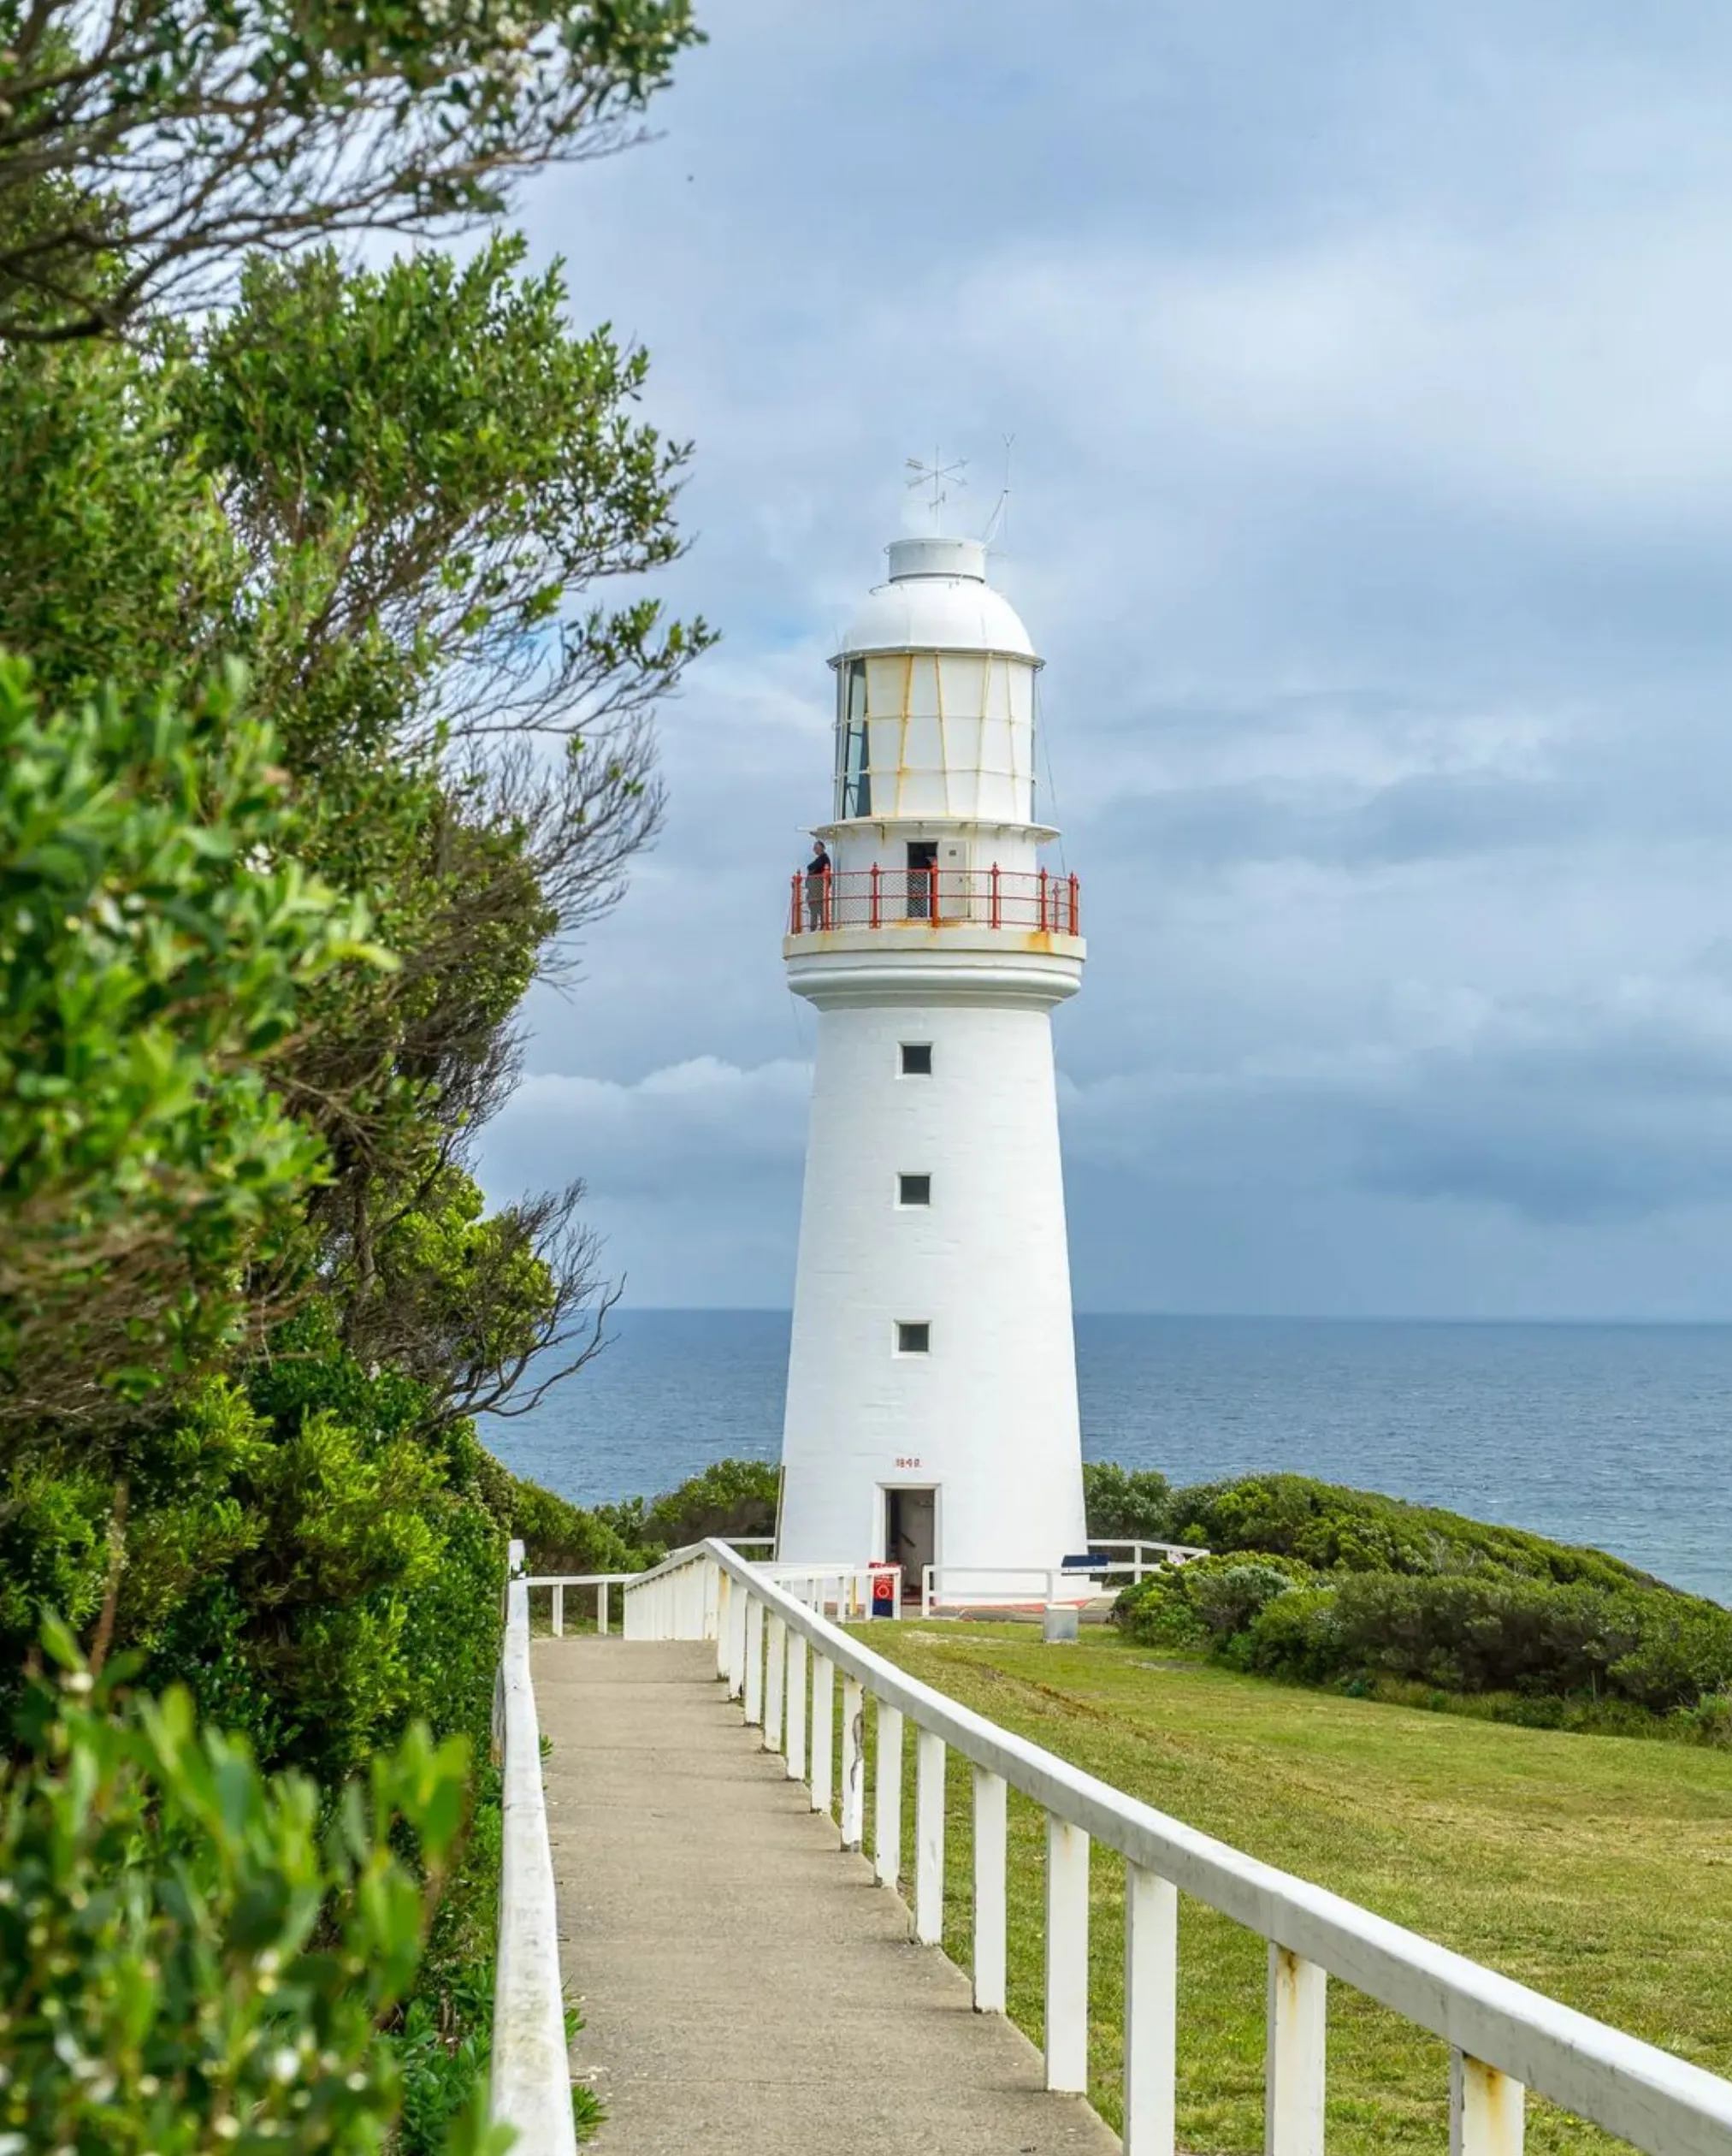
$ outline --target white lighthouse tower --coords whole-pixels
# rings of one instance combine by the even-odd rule
[[[832,660],[837,687],[833,820],[814,829],[831,850],[831,872],[795,878],[784,951],[790,987],[817,1007],[818,1036],[787,1393],[778,1555],[787,1562],[856,1560],[863,1551],[902,1563],[917,1590],[920,1567],[1049,1567],[1085,1545],[1071,1300],[1049,1011],[1079,988],[1084,955],[1076,880],[1042,866],[1039,850],[1058,834],[1034,820],[1035,649],[1016,612],[987,582],[984,544],[961,539],[905,538],[889,546],[890,577],[863,604]]]

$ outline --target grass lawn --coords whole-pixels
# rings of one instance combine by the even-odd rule
[[[1721,2073],[1732,2073],[1732,1755],[1661,1742],[1539,1732],[1280,1687],[1088,1632],[1077,1647],[1046,1646],[1025,1626],[872,1626],[869,1644],[919,1678],[1156,1807],[1571,2005]],[[1255,2152],[1262,2147],[1264,1942],[1187,1898],[1180,1912],[1179,2132],[1191,2152]],[[1339,1985],[1330,1987],[1328,2143],[1332,2154],[1447,2146],[1446,2047]],[[1123,1866],[1112,1851],[1095,1851],[1091,1872],[1091,2100],[1114,2125],[1120,2123]],[[1043,1828],[1037,1810],[1012,1793],[1010,1806],[1009,2005],[1035,2041],[1042,2038]],[[949,1759],[945,1948],[965,1968],[970,1958],[972,1857],[967,1762]],[[1537,2100],[1529,2100],[1528,2149],[1575,2152],[1620,2144]],[[905,1872],[913,1839],[912,1740],[904,1810]]]

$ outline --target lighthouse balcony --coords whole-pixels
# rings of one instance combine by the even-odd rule
[[[1020,940],[1031,936],[1078,939],[1081,934],[1079,880],[1073,874],[933,867],[901,872],[873,868],[792,876],[787,930],[790,940],[853,931],[905,931],[926,934],[948,929],[1005,931]]]

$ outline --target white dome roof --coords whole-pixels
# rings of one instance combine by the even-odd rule
[[[889,546],[890,580],[874,589],[848,627],[833,662],[855,654],[903,650],[977,650],[1022,656],[1038,662],[1029,634],[1008,601],[985,582],[985,546],[977,540],[925,538],[898,540]]]

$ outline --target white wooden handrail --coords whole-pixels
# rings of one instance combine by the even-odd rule
[[[596,1619],[598,1635],[606,1636],[609,1630],[609,1590],[639,1576],[630,1573],[615,1573],[604,1574],[524,1576],[522,1583],[526,1590],[551,1589],[551,1631],[555,1638],[564,1635],[566,1590],[593,1588],[596,1592]]]
[[[1049,1567],[926,1565],[921,1568],[919,1588],[922,1614],[929,1616],[946,1609],[1031,1608],[1055,1603],[1079,1603],[1108,1598],[1124,1584],[1137,1584],[1159,1573],[1211,1554],[1206,1549],[1178,1546],[1147,1544],[1137,1547],[1162,1553],[1150,1560],[1140,1555],[1126,1559],[1102,1558],[1088,1566]]]
[[[913,1931],[936,1942],[943,1903],[943,1775],[947,1749],[973,1768],[975,2004],[984,2011],[1004,2010],[1005,1791],[1013,1787],[1043,1808],[1048,1819],[1046,2066],[1049,2088],[1081,2089],[1087,2064],[1087,1851],[1097,1840],[1126,1858],[1126,2156],[1172,2156],[1178,1892],[1189,1893],[1268,1941],[1268,2156],[1307,2156],[1322,2147],[1326,1982],[1333,1975],[1451,2046],[1453,2156],[1510,2156],[1521,2147],[1523,2089],[1529,2088],[1653,2156],[1732,2156],[1732,2083],[1581,2013],[1161,1813],[912,1678],[726,1548],[713,1542],[681,1551],[626,1586],[628,1632],[637,1597],[655,1580],[635,1636],[715,1639],[718,1673],[819,1810],[830,1810],[836,1673],[842,1677],[842,1843],[859,1848],[864,1830],[864,1700],[878,1701],[882,1744],[913,1725],[917,1764]],[[879,1777],[874,1840],[883,1850],[901,1851],[901,1777]]]
[[[510,1543],[504,1643],[495,1691],[494,1732],[502,1772],[502,1846],[490,2090],[490,2114],[517,2129],[518,2147],[536,2156],[575,2156],[576,2147],[559,1951],[554,1879],[546,1815],[539,1730],[529,1667],[528,1587],[522,1575],[523,1543]]]
[[[699,1577],[713,1549],[723,1547],[733,1565],[744,1565],[756,1578],[774,1584],[805,1606],[822,1612],[834,1610],[839,1621],[871,1614],[873,1578],[879,1568],[868,1560],[809,1565],[751,1565],[726,1546],[707,1542],[672,1550],[659,1565],[628,1578],[624,1590],[625,1638],[698,1640],[716,1638],[719,1573],[706,1590]],[[892,1579],[894,1613],[901,1614],[900,1573]]]

